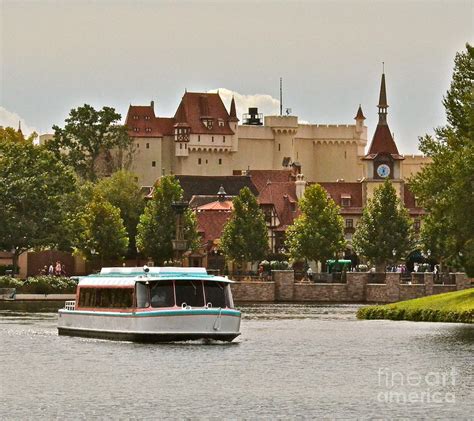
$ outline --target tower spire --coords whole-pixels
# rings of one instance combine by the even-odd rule
[[[231,123],[232,122],[238,122],[239,120],[237,117],[236,111],[235,100],[233,95],[232,98],[230,108],[230,112],[229,114]]]
[[[387,117],[387,109],[388,107],[386,93],[385,75],[383,72],[382,74],[380,91],[378,107],[379,111],[378,110],[379,118],[379,124],[387,124],[386,115]]]

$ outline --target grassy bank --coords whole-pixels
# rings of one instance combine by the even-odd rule
[[[446,322],[453,322],[474,323],[474,288],[470,289],[431,296],[385,305],[364,307],[358,310],[357,317],[360,319],[381,319],[400,320],[423,321]]]

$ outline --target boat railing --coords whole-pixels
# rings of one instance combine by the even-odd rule
[[[63,307],[67,310],[75,310],[75,302],[76,304],[75,300],[70,300],[65,302],[65,307]]]

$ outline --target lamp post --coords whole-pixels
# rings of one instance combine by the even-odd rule
[[[187,242],[184,237],[184,220],[183,222],[184,213],[188,207],[188,202],[184,201],[176,201],[172,203],[172,207],[175,213],[176,217],[176,223],[175,238],[172,242],[173,249],[175,254],[175,260],[180,262],[181,267],[182,265],[182,256],[184,252],[187,248]]]

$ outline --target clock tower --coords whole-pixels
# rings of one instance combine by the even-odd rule
[[[399,186],[395,186],[401,196],[402,195],[401,168],[401,162],[404,158],[399,153],[388,125],[387,120],[387,111],[388,107],[387,100],[385,78],[384,72],[382,75],[381,82],[378,109],[379,120],[370,146],[368,152],[363,159],[364,160],[365,178],[367,185],[366,192],[369,199],[372,195],[373,189],[379,184],[390,178],[394,184],[399,184]]]

